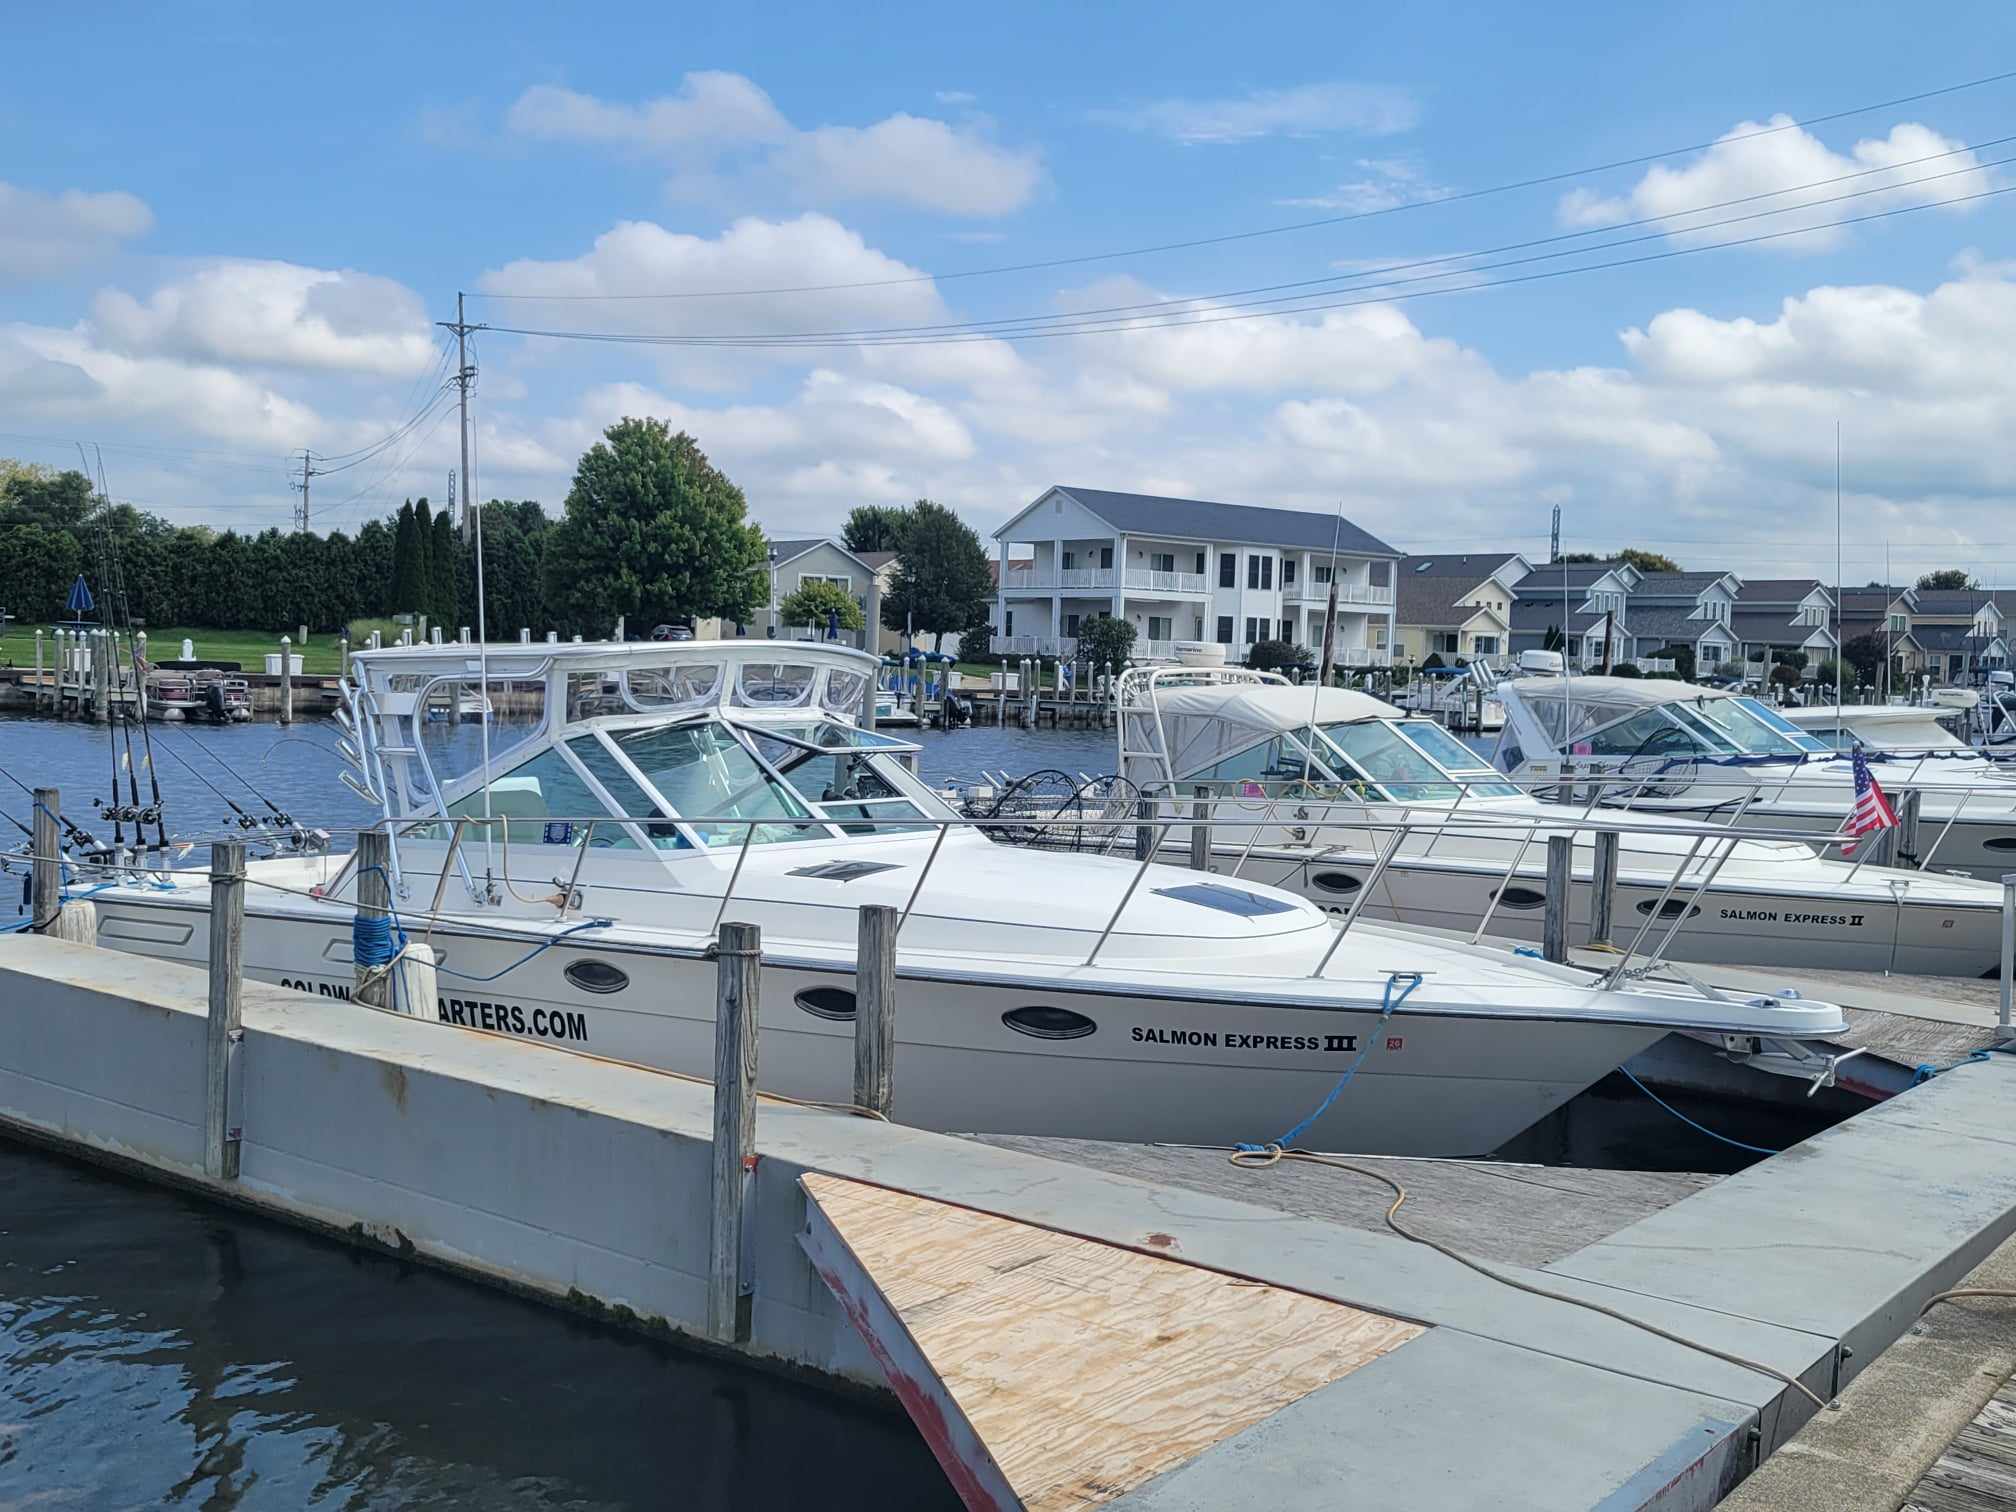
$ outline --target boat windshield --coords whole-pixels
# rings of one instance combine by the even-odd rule
[[[1328,746],[1344,759],[1349,768],[1369,779],[1391,799],[1404,802],[1455,801],[1462,789],[1390,724],[1372,719],[1323,725],[1320,730]]]
[[[1744,754],[1795,757],[1805,754],[1806,748],[1743,706],[1748,700],[1721,698],[1700,698],[1685,706],[1685,712],[1693,715],[1710,725]]]
[[[1428,720],[1409,720],[1401,722],[1400,729],[1413,743],[1442,768],[1461,779],[1466,793],[1473,797],[1518,796],[1520,791],[1515,785],[1504,782],[1481,754],[1472,750],[1442,727]]]
[[[1280,734],[1184,776],[1184,783],[1222,783],[1235,795],[1253,797],[1269,795],[1291,785],[1317,792],[1337,785],[1334,756],[1328,761],[1316,758],[1292,735]]]
[[[742,729],[764,761],[781,774],[799,796],[850,834],[877,834],[930,827],[919,804],[903,793],[881,764],[888,759],[871,751],[845,747],[817,749],[761,728],[746,726]]]
[[[1735,747],[1710,726],[1688,718],[1678,705],[1644,708],[1629,717],[1595,731],[1572,743],[1569,755],[1616,758],[1717,756],[1735,754]]]
[[[744,723],[738,720],[737,726],[752,737],[773,737],[777,740],[818,750],[907,751],[920,749],[915,743],[894,738],[851,725],[824,720],[786,723]]]
[[[829,832],[795,791],[772,776],[723,724],[711,719],[661,727],[608,732],[620,751],[707,845],[739,845],[746,831],[756,844],[829,838]],[[732,820],[773,821],[745,825]]]
[[[1733,700],[1768,727],[1806,752],[1823,753],[1829,750],[1827,743],[1793,724],[1768,705],[1756,699],[1746,697]]]

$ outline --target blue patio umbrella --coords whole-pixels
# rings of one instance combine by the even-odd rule
[[[94,600],[83,575],[79,573],[70,590],[65,609],[74,619],[93,610],[95,606]]]

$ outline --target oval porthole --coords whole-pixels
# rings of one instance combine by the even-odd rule
[[[1529,910],[1543,907],[1545,903],[1545,893],[1537,890],[1515,886],[1504,889],[1499,900],[1503,907],[1518,910]]]
[[[1312,874],[1311,881],[1314,886],[1330,892],[1348,894],[1360,890],[1363,884],[1359,879],[1351,874],[1337,871],[1323,871]]]
[[[794,1000],[800,1008],[816,1017],[833,1021],[852,1021],[856,1015],[855,993],[847,989],[829,986],[804,988],[795,994]]]
[[[597,994],[609,994],[621,991],[629,985],[629,978],[623,970],[609,963],[592,958],[574,961],[563,968],[566,979],[584,991]]]
[[[1047,1040],[1070,1040],[1088,1036],[1096,1032],[1097,1026],[1093,1020],[1072,1010],[1051,1006],[1026,1006],[1005,1012],[1001,1018],[1007,1027],[1025,1035]]]
[[[1986,839],[1982,842],[1984,849],[1995,851],[2016,851],[2016,837],[2003,836]]]
[[[1693,918],[1701,912],[1699,906],[1691,907],[1677,900],[1668,899],[1659,910],[1659,918],[1663,921],[1669,921],[1681,917],[1684,911],[1686,917]],[[1636,910],[1642,915],[1651,915],[1653,908],[1653,900],[1643,900],[1636,905]]]

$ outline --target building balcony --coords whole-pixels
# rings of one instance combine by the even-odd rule
[[[1393,602],[1391,586],[1341,584],[1338,589],[1339,606],[1386,607]],[[1282,598],[1288,602],[1327,605],[1330,585],[1311,582],[1298,582],[1282,589]]]
[[[990,637],[990,650],[996,655],[1016,655],[1062,657],[1074,657],[1078,651],[1076,637],[1041,635],[1007,635],[995,634]]]
[[[1206,574],[1158,571],[1142,568],[1097,568],[1077,568],[1063,569],[1039,567],[1010,570],[1003,578],[1003,590],[1010,593],[1111,592],[1122,590],[1170,595],[1203,596],[1209,592]]]

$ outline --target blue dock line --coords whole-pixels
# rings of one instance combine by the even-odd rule
[[[367,916],[360,913],[353,918],[353,956],[355,961],[368,967],[383,966],[392,962],[408,943],[408,937],[395,909],[389,909],[385,916]],[[491,974],[480,976],[454,971],[444,966],[436,966],[437,973],[476,983],[492,982],[517,969],[567,938],[586,930],[613,926],[615,919],[608,917],[598,917],[582,921],[540,943],[517,960]],[[370,871],[385,875],[384,868],[373,866],[359,871]]]
[[[1331,1108],[1379,1040],[1380,1033],[1392,1016],[1421,984],[1424,976],[1418,972],[1389,974],[1382,996],[1381,1014],[1358,1054],[1316,1108],[1299,1122],[1269,1144],[1239,1143],[1235,1149],[1247,1153],[1264,1153],[1271,1149],[1284,1151],[1292,1147],[1294,1141]],[[1395,996],[1395,986],[1403,982],[1405,986]]]
[[[1662,1099],[1625,1067],[1619,1066],[1619,1072],[1656,1104],[1685,1124],[1711,1139],[1744,1151],[1764,1155],[1782,1154],[1781,1150],[1753,1145],[1719,1134],[1686,1115]]]

